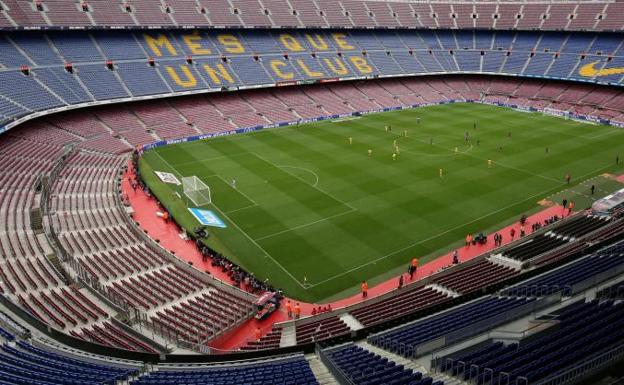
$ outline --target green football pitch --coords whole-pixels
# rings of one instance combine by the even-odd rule
[[[208,244],[262,279],[266,279],[292,297],[309,302],[319,302],[346,296],[356,292],[362,279],[373,285],[405,270],[410,259],[416,255],[423,263],[460,245],[466,234],[491,230],[518,220],[521,215],[539,210],[538,201],[551,197],[556,200],[567,189],[568,198],[587,197],[589,179],[602,174],[622,172],[615,163],[617,153],[624,155],[624,130],[486,105],[460,103],[366,115],[360,118],[318,122],[167,146],[145,152],[140,163],[141,174],[152,190],[182,226],[192,230],[199,222],[186,210],[189,205],[180,186],[161,183],[153,171],[171,172],[178,177],[196,176],[211,188],[212,204],[205,206],[224,221],[228,228],[211,228]],[[617,189],[617,182],[595,177],[591,183],[598,183],[599,193]],[[565,174],[572,176],[571,186],[565,184]]]

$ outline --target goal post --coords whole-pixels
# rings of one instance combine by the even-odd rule
[[[187,177],[183,177],[182,180],[183,191],[186,196],[197,206],[203,206],[207,205],[211,203],[211,191],[209,187],[196,176],[191,176]]]

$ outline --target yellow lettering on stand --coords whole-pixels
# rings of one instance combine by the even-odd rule
[[[346,39],[346,34],[344,33],[333,33],[332,35],[338,47],[343,50],[351,50],[355,49],[355,47],[348,43]]]
[[[280,78],[286,80],[290,80],[294,78],[294,74],[291,72],[283,72],[282,69],[283,68],[287,66],[287,64],[277,59],[275,59],[270,61],[270,66],[274,73]]]
[[[295,37],[289,34],[281,34],[279,38],[280,41],[283,46],[288,50],[294,52],[298,52],[305,51],[305,49],[299,42]]]
[[[245,53],[245,48],[235,36],[230,34],[221,34],[217,36],[217,40],[224,46],[225,50],[229,53]]]
[[[323,58],[323,61],[332,72],[337,75],[344,76],[349,74],[349,71],[345,64],[341,59],[337,57],[332,57],[334,58]]]
[[[305,34],[305,36],[308,41],[313,48],[317,51],[325,51],[329,50],[329,46],[322,35],[318,34],[310,35],[312,34]]]
[[[174,67],[170,66],[166,66],[166,71],[176,84],[184,88],[192,88],[197,85],[197,81],[195,77],[192,73],[190,69],[186,65],[182,65],[181,70],[185,78],[184,80],[179,76]]]
[[[202,38],[196,30],[193,34],[185,35],[182,36],[183,40],[191,52],[196,55],[208,55],[212,53],[212,50],[208,48],[202,47],[201,40],[202,42]]]
[[[147,34],[144,34],[144,38],[147,44],[152,52],[155,56],[159,57],[163,56],[161,49],[165,48],[169,53],[169,54],[173,56],[177,56],[177,52],[165,34],[160,34],[155,38]]]
[[[369,74],[373,72],[373,68],[370,65],[365,58],[358,56],[353,56],[349,58],[351,62],[361,74]]]
[[[226,81],[231,84],[235,82],[231,75],[227,70],[223,64],[219,63],[216,65],[216,69],[206,64],[203,67],[205,71],[210,77],[214,83],[218,85],[222,84],[222,79]]]
[[[306,64],[303,59],[297,59],[297,62],[299,66],[308,77],[322,77],[324,74],[322,72],[311,70]]]

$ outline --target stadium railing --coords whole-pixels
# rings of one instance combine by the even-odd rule
[[[573,367],[551,377],[530,385],[563,385],[571,383],[576,383],[580,380],[614,364],[621,361],[624,357],[624,344],[621,345],[599,355],[595,357],[590,358],[583,362],[578,364]],[[518,385],[528,384],[526,378],[520,378],[517,382]]]

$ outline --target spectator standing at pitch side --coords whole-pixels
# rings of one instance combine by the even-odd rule
[[[459,257],[458,250],[454,250],[452,258],[452,263],[455,264],[459,264]]]
[[[398,285],[398,289],[401,289],[403,287],[404,281],[403,275],[402,273],[399,279]]]
[[[418,263],[418,259],[416,258],[412,258],[411,262],[408,268],[408,272],[410,276],[410,280],[412,280],[417,271]]]
[[[516,231],[515,228],[511,228],[510,232],[511,240],[513,241]]]

